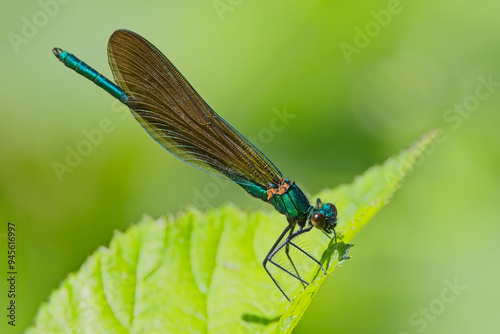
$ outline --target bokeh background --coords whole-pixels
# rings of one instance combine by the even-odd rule
[[[389,206],[383,209],[355,240],[350,260],[329,279],[310,307],[295,333],[498,333],[500,305],[499,178],[500,74],[500,2],[492,0],[464,1],[439,0],[291,1],[204,0],[174,1],[21,0],[4,3],[0,16],[0,86],[1,108],[0,135],[0,264],[4,278],[6,259],[5,235],[8,221],[17,223],[18,297],[17,327],[6,326],[6,280],[0,280],[1,332],[18,333],[31,324],[38,307],[67,274],[78,269],[88,255],[101,245],[107,245],[115,229],[124,230],[146,213],[154,217],[177,212],[190,203],[202,209],[230,201],[250,210],[272,207],[251,198],[236,185],[213,187],[214,179],[172,157],[150,139],[131,116],[107,94],[61,65],[50,52],[55,45],[73,52],[106,75],[110,75],[106,51],[107,39],[115,29],[126,28],[142,34],[164,52],[215,110],[264,150],[285,175],[297,181],[310,194],[351,180],[368,167],[387,158],[431,128],[441,128],[445,138],[430,150]],[[88,149],[88,155],[73,159],[71,170],[56,174],[53,164],[65,164],[69,150]],[[112,129],[88,148],[86,134],[98,128],[102,121],[112,123]],[[199,200],[206,191],[210,200]],[[460,286],[454,293],[448,285]]]

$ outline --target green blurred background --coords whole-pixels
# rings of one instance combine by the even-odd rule
[[[7,327],[5,314],[7,285],[3,277],[0,283],[1,332],[18,333],[31,324],[39,306],[69,273],[76,270],[98,246],[107,245],[115,229],[124,230],[145,213],[157,217],[193,204],[202,209],[230,201],[250,210],[272,207],[251,198],[236,185],[223,186],[204,203],[196,197],[215,183],[211,177],[178,161],[153,142],[134,120],[110,96],[60,64],[50,51],[56,45],[71,51],[108,76],[106,41],[115,29],[126,28],[145,36],[167,55],[215,110],[248,137],[254,139],[286,176],[296,180],[309,194],[352,180],[356,175],[398,151],[432,127],[442,128],[445,139],[429,151],[392,202],[356,237],[350,260],[326,282],[295,333],[498,333],[500,305],[499,184],[500,156],[498,149],[500,86],[482,87],[481,78],[500,81],[500,2],[492,0],[466,1],[253,1],[239,0],[143,1],[24,0],[5,3],[1,12],[0,73],[1,118],[0,125],[0,205],[1,277],[5,276],[7,220],[17,223],[18,247],[18,327]],[[54,162],[65,163],[68,148],[75,149],[86,140],[84,132],[98,128],[102,119],[109,119],[113,129],[70,171],[58,177],[53,168]],[[269,131],[277,110],[292,115],[280,131]],[[446,281],[464,286],[451,302]],[[474,98],[477,90],[484,94],[481,99]],[[465,103],[468,109],[460,113],[459,106]],[[359,34],[367,28],[370,38]]]

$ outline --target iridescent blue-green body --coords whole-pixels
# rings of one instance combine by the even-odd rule
[[[269,203],[273,205],[276,210],[287,217],[289,221],[296,221],[303,226],[312,208],[307,198],[300,188],[292,183],[286,193],[273,195],[269,200]]]
[[[270,186],[266,189],[254,187],[249,187],[245,185],[241,185],[248,193],[269,203],[280,213],[286,216],[288,221],[292,224],[296,223],[300,226],[304,226],[307,219],[310,213],[313,208],[308,199],[299,187],[293,182],[288,179],[282,179],[280,184],[276,187]]]
[[[127,96],[124,91],[109,80],[94,69],[82,61],[72,54],[58,48],[54,48],[53,51],[54,55],[69,68],[74,70],[83,76],[92,81],[98,86],[102,88],[119,100],[123,103],[125,103],[127,99]]]
[[[273,261],[274,255],[284,247],[287,254],[290,246],[295,247],[315,262],[324,270],[321,264],[306,252],[292,242],[293,238],[315,227],[328,234],[334,231],[337,219],[336,206],[330,203],[324,204],[318,199],[314,208],[303,192],[293,181],[284,178],[276,166],[256,147],[214,111],[200,96],[169,60],[152,44],[136,33],[125,30],[116,30],[110,38],[108,45],[108,60],[117,84],[115,84],[73,55],[58,48],[53,49],[54,55],[68,67],[90,80],[129,107],[134,116],[151,137],[176,157],[206,172],[235,182],[253,196],[271,204],[277,211],[287,217],[288,225],[269,252],[263,263],[265,269],[283,294],[288,297],[265,265],[269,262],[307,285],[295,267],[293,273]]]

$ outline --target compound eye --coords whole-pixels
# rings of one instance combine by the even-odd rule
[[[323,229],[325,225],[325,217],[322,213],[318,212],[315,212],[311,217],[311,222],[314,227],[318,228]]]
[[[337,213],[337,209],[335,205],[331,203],[327,203],[329,204],[326,204],[329,208],[331,212],[333,212],[336,217]]]

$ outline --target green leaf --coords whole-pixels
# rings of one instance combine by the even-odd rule
[[[310,277],[312,281],[303,291],[298,282],[293,282],[296,292],[291,304],[284,298],[263,269],[261,264],[268,251],[286,224],[284,217],[275,212],[243,212],[230,204],[204,213],[191,209],[177,217],[169,216],[156,220],[146,217],[123,233],[117,231],[108,248],[101,248],[91,255],[77,272],[68,276],[52,294],[48,302],[40,307],[34,326],[27,331],[31,334],[36,333],[290,333],[298,322],[326,277],[316,264],[308,266],[306,277]],[[325,201],[336,202],[338,209],[337,244],[315,229],[308,233],[304,240],[310,240],[329,275],[347,259],[351,240],[379,209],[387,204],[402,180],[436,136],[436,131],[431,131],[396,157],[387,160],[384,164],[370,168],[352,183],[321,192],[318,196]]]

